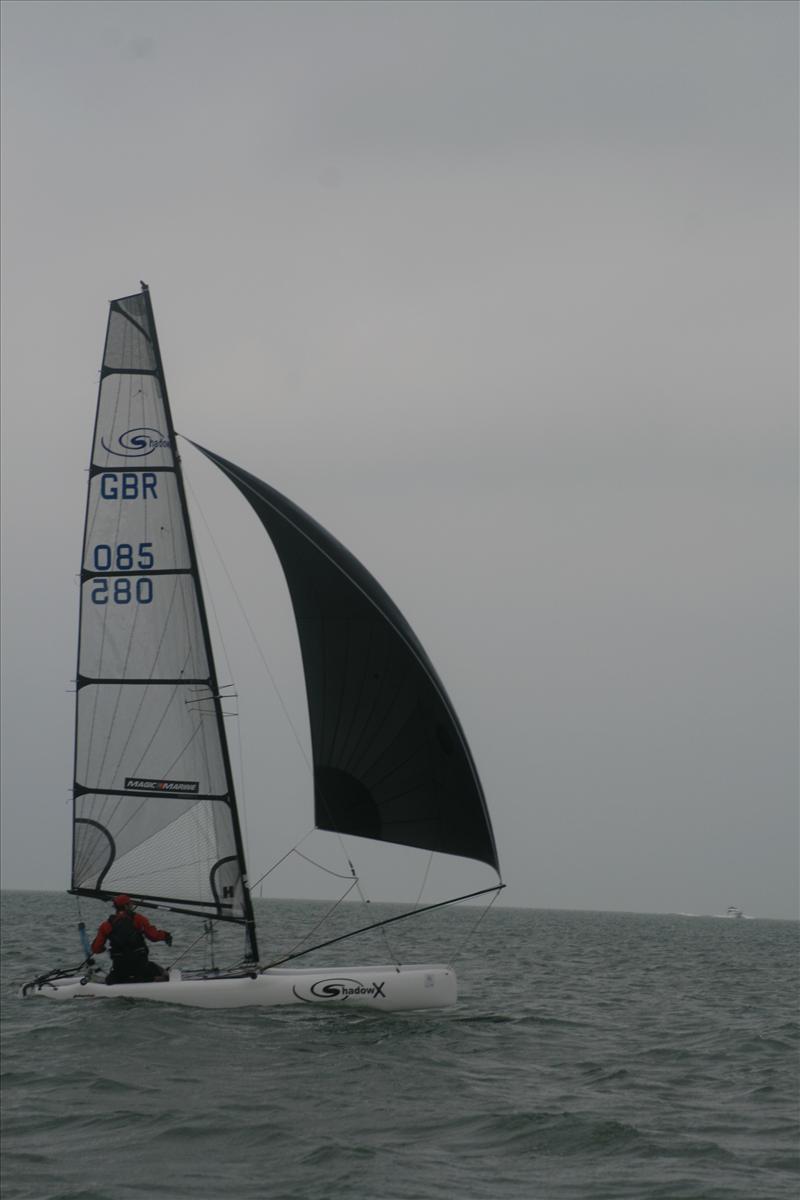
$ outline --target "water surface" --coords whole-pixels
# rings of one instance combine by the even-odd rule
[[[387,1014],[347,1007],[209,1011],[135,1001],[74,1005],[16,998],[17,984],[54,965],[81,961],[74,899],[56,894],[3,894],[3,1200],[235,1200],[482,1200],[652,1197],[667,1200],[795,1200],[800,1190],[798,1155],[798,925],[793,922],[493,908],[476,929],[476,908],[451,909],[390,927],[389,946],[379,933],[319,953],[318,960],[334,964],[386,960],[390,949],[405,961],[452,961],[459,972],[461,1000],[451,1011]],[[273,951],[288,950],[325,910],[319,903],[255,901],[261,942]],[[197,936],[190,919],[169,917],[176,945],[154,948],[153,957],[167,964]],[[364,909],[347,905],[338,910],[331,932],[365,923]],[[103,905],[82,902],[90,934],[105,914]],[[400,910],[370,904],[367,920]],[[182,963],[203,959],[197,946]]]

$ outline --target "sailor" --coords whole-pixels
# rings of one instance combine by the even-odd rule
[[[145,938],[154,942],[162,941],[172,945],[172,934],[156,928],[141,914],[135,912],[130,897],[124,893],[113,898],[114,911],[109,918],[101,923],[91,947],[92,954],[103,953],[108,940],[112,963],[112,969],[107,979],[108,984],[128,982],[165,981],[170,977],[159,965],[149,961]]]

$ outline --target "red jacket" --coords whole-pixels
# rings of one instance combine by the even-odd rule
[[[132,914],[134,926],[149,940],[153,942],[164,941],[169,937],[168,933],[155,927],[139,912]],[[112,931],[111,919],[107,919],[101,924],[91,945],[91,954],[98,954],[104,951],[106,942]]]

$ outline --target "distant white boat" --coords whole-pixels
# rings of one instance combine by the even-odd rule
[[[729,918],[743,918],[744,915],[741,909],[731,904],[727,909],[725,916]]]

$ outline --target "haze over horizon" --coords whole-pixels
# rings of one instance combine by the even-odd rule
[[[472,747],[492,815],[510,907],[722,914],[730,903],[757,917],[798,918],[798,10],[784,3],[582,3],[210,3],[5,2],[3,16],[3,520],[2,887],[57,891],[68,886],[77,588],[88,459],[108,301],[150,283],[176,428],[269,481],[319,520],[369,568],[406,615],[445,682]],[[269,546],[224,479],[183,441],[194,526],[215,612],[221,673],[235,682],[239,716],[228,725],[246,818],[251,880],[308,833],[312,812],[302,678],[288,597]],[[425,880],[426,856],[348,841],[371,899],[413,900]],[[422,902],[492,884],[492,871],[477,864],[437,861]],[[338,884],[300,862],[269,877],[267,895],[335,896]],[[331,835],[311,834],[309,856],[339,871],[343,855]],[[262,668],[238,603],[245,605],[281,697]]]

